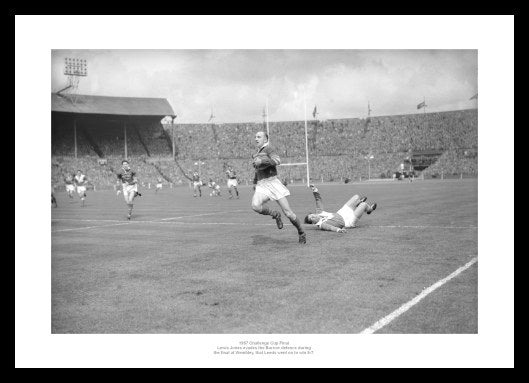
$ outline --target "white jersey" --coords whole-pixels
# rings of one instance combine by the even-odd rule
[[[75,181],[74,181],[77,186],[86,186],[87,179],[85,175],[83,174],[79,175],[77,175],[74,177]]]
[[[320,218],[320,219],[316,224],[316,226],[320,227],[323,223],[329,219],[334,217],[335,215],[334,213],[326,212],[327,211],[323,211],[317,214]]]

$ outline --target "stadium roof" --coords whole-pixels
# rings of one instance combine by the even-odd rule
[[[60,95],[56,93],[51,93],[51,106],[52,112],[56,112],[86,114],[134,116],[157,116],[162,117],[174,115],[174,111],[168,101],[163,98],[150,98],[116,97],[81,95],[73,96],[69,94]],[[75,96],[75,103],[71,101]]]

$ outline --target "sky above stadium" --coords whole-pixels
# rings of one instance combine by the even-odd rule
[[[475,108],[478,101],[469,99],[478,92],[478,50],[52,50],[51,92],[55,92],[67,86],[67,77],[63,74],[65,58],[87,59],[88,76],[80,79],[79,94],[130,97],[155,97],[166,98],[172,106],[180,123],[206,123],[213,112],[215,122],[263,122],[263,108],[268,100],[269,121],[303,120],[305,100],[307,107],[307,118],[311,119],[313,110],[316,105],[319,119],[347,118],[363,118],[367,117],[369,101],[372,116],[418,113],[417,105],[425,99],[428,112]]]

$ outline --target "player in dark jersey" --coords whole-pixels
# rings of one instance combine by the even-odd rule
[[[289,191],[278,178],[276,166],[280,165],[280,158],[274,150],[269,146],[267,133],[261,131],[256,133],[255,141],[259,149],[253,156],[253,165],[255,169],[255,173],[254,182],[255,192],[252,198],[252,209],[259,214],[268,215],[275,219],[278,228],[282,230],[283,226],[281,218],[281,213],[263,205],[270,200],[275,200],[297,230],[300,244],[306,244],[306,235],[299,220],[296,215],[292,210],[286,197],[290,195]]]
[[[56,208],[58,207],[56,199],[54,195],[54,190],[52,186],[51,191],[51,202],[54,206]]]
[[[227,184],[229,195],[229,199],[233,199],[232,188],[235,192],[237,200],[238,198],[239,200],[239,193],[237,188],[238,184],[236,173],[232,168],[230,165],[226,171],[226,172],[228,179]]]
[[[64,179],[66,190],[70,199],[73,199],[73,195],[75,191],[74,178],[71,174],[67,174],[64,178]]]
[[[344,204],[342,208],[335,213],[328,212],[323,210],[323,202],[320,194],[318,190],[314,185],[309,185],[312,191],[316,201],[316,212],[308,214],[305,218],[304,222],[307,224],[314,224],[322,230],[331,231],[339,233],[345,233],[347,228],[352,228],[356,227],[358,221],[364,213],[370,214],[377,208],[377,203],[371,204],[366,203],[367,197],[360,198],[358,195],[354,195],[351,199]]]
[[[142,196],[138,191],[138,183],[135,172],[131,170],[128,160],[122,160],[122,168],[116,177],[121,181],[123,190],[123,195],[126,203],[128,207],[128,214],[127,219],[130,220],[133,208],[133,202],[136,196]]]

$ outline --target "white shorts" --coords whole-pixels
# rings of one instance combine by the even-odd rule
[[[346,228],[350,228],[355,227],[358,220],[354,213],[354,210],[346,204],[336,213],[339,214],[344,219],[345,225]]]
[[[237,179],[228,179],[227,183],[227,187],[229,188],[233,186],[233,187],[237,187],[238,185]]]
[[[77,186],[77,193],[80,194],[85,193],[86,191],[86,186]]]
[[[257,183],[255,191],[257,193],[263,194],[272,200],[278,200],[282,198],[290,195],[290,192],[278,178],[274,176],[274,177],[267,178],[259,181]]]
[[[138,189],[137,184],[131,185],[127,184],[123,184],[123,193],[126,194],[133,192],[136,192]]]
[[[202,182],[193,182],[193,186],[195,187],[199,186],[198,187],[202,186]]]
[[[69,192],[74,192],[75,190],[75,189],[74,185],[70,184],[67,184],[66,187],[66,191]]]

